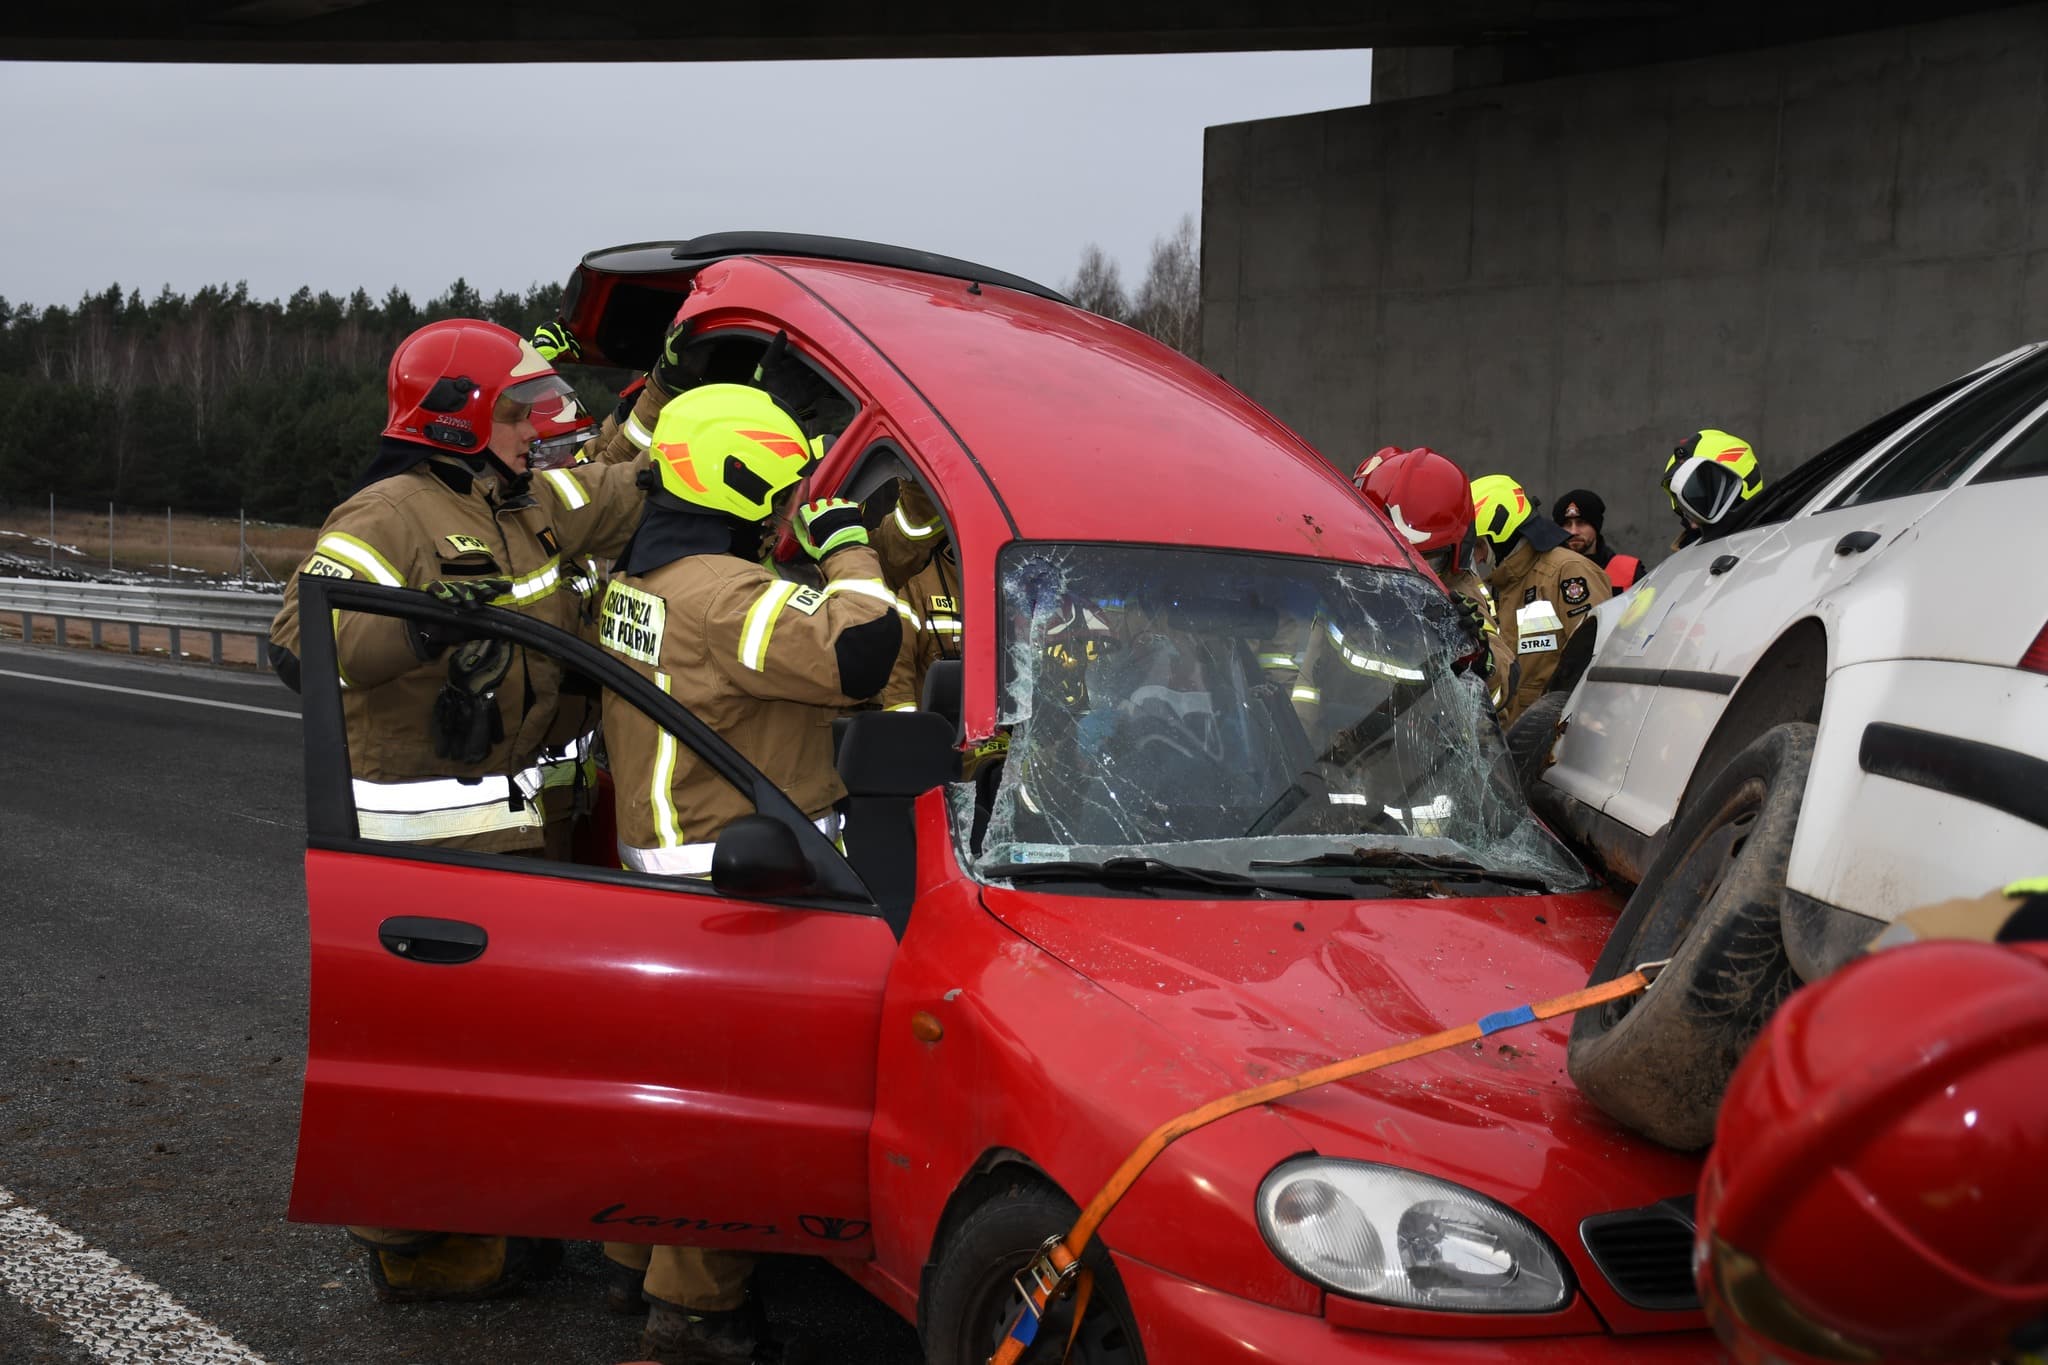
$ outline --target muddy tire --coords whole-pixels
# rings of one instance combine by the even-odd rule
[[[930,1280],[929,1305],[922,1327],[928,1365],[984,1365],[996,1349],[1022,1300],[1011,1279],[1028,1264],[1048,1236],[1067,1231],[1079,1213],[1077,1207],[1049,1183],[1020,1175],[967,1215],[948,1238]],[[1076,1365],[1143,1365],[1144,1354],[1132,1311],[1107,1253],[1098,1238],[1083,1255],[1083,1264],[1094,1272],[1093,1293],[1070,1359]],[[1022,1356],[1024,1364],[1060,1361],[1071,1328],[1072,1294],[1054,1304],[1031,1347]]]
[[[1558,728],[1569,694],[1564,692],[1549,692],[1539,696],[1506,731],[1505,740],[1521,789],[1525,796],[1531,794],[1548,766],[1558,733]]]
[[[1669,958],[1670,963],[1647,994],[1581,1012],[1574,1019],[1567,1067],[1578,1088],[1616,1121],[1680,1151],[1702,1149],[1712,1141],[1716,1109],[1731,1073],[1757,1032],[1797,983],[1784,945],[1779,917],[1786,870],[1817,732],[1811,724],[1789,723],[1773,727],[1736,755],[1688,804],[1666,844],[1631,897],[1595,966],[1588,984],[1610,981],[1641,963]]]

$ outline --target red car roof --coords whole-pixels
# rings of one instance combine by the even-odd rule
[[[885,267],[797,258],[756,258],[797,281],[853,327],[922,394],[986,473],[1021,538],[1190,544],[1387,563],[1408,562],[1389,531],[1327,462],[1264,409],[1199,365],[1136,331],[1070,306],[1017,291]]]

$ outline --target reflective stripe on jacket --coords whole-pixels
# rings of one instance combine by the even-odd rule
[[[500,605],[574,632],[580,605],[562,570],[563,556],[617,554],[639,521],[645,497],[634,482],[638,465],[584,466],[538,473],[525,493],[502,497],[494,475],[472,476],[453,462],[431,459],[358,491],[330,514],[300,572],[417,589],[436,579],[501,575],[512,582]],[[340,611],[335,626],[352,776],[379,784],[446,778],[501,777],[531,765],[556,721],[560,666],[520,648],[497,694],[505,736],[479,764],[463,766],[435,756],[429,727],[435,698],[447,679],[447,656],[422,664],[408,644],[403,622],[393,618]],[[273,643],[299,654],[298,575],[294,575],[270,632]],[[536,839],[492,839],[491,847],[518,846]]]
[[[825,559],[823,588],[805,587],[731,554],[692,554],[642,574],[617,577],[609,584],[599,623],[600,644],[676,699],[726,740],[810,817],[823,816],[844,793],[832,763],[831,724],[837,714],[881,690],[900,645],[900,618],[873,551],[863,545],[843,548]],[[612,765],[620,845],[640,849],[671,849],[712,842],[729,821],[753,811],[753,803],[638,709],[609,693],[604,698],[603,724]],[[848,692],[841,661],[856,654],[866,669],[881,660],[864,692]]]

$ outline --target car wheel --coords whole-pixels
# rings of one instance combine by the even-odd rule
[[[1716,1110],[1727,1081],[1757,1031],[1796,985],[1779,924],[1785,874],[1817,733],[1813,724],[1787,723],[1770,729],[1735,756],[1691,802],[1631,898],[1593,969],[1589,985],[1613,980],[1642,962],[1671,960],[1648,993],[1581,1012],[1574,1019],[1568,1054],[1568,1070],[1580,1090],[1613,1118],[1667,1146],[1692,1151],[1712,1142]]]
[[[924,1319],[924,1344],[929,1365],[986,1365],[1023,1301],[1012,1280],[1032,1260],[1047,1237],[1070,1228],[1079,1210],[1057,1189],[1037,1180],[1019,1177],[967,1215],[947,1241],[931,1279],[928,1310]],[[1083,1264],[1094,1273],[1093,1293],[1070,1359],[1076,1365],[1142,1365],[1144,1357],[1135,1320],[1107,1252],[1097,1238],[1083,1255]],[[1070,1294],[1054,1304],[1024,1362],[1059,1362],[1072,1326],[1073,1298]]]
[[[1507,730],[1505,740],[1521,789],[1525,796],[1532,792],[1548,765],[1569,692],[1548,692],[1535,699]]]

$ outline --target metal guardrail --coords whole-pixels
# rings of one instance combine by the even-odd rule
[[[222,636],[243,634],[265,639],[282,598],[275,595],[211,589],[194,589],[32,579],[0,578],[0,616],[19,616],[24,642],[32,641],[35,618],[54,619],[58,645],[68,644],[67,627],[70,621],[87,622],[93,647],[101,646],[106,625],[126,625],[129,653],[140,652],[139,633],[144,626],[168,630],[171,655],[181,657],[183,632],[198,631],[209,635],[211,662],[223,663]]]

